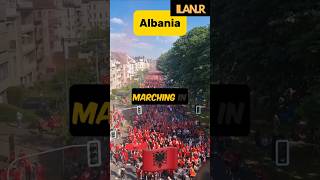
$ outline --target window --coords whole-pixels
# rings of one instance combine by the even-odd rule
[[[32,76],[32,72],[31,71],[28,75],[28,81],[30,84],[33,80]]]
[[[8,77],[8,62],[7,62],[0,64],[0,82],[6,80]]]
[[[29,52],[29,53],[25,55],[25,58],[29,63],[34,61],[35,57],[35,51],[33,51]]]

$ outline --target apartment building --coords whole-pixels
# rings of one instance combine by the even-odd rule
[[[33,12],[34,18],[35,33],[36,53],[36,57],[37,67],[36,65],[37,73],[37,80],[43,80],[47,79],[51,77],[55,71],[55,67],[53,61],[53,56],[54,50],[58,41],[57,34],[58,24],[56,6],[56,2],[53,0],[34,0],[34,8]]]
[[[129,83],[129,78],[129,72],[128,74],[129,68],[128,64],[129,60],[129,56],[127,54],[119,52],[111,52],[111,61],[115,61],[116,63],[120,63],[116,68],[117,77],[116,78],[118,82],[120,87],[122,87]],[[111,80],[111,84],[113,83]]]
[[[1,39],[0,45],[1,49],[0,68],[0,102],[6,102],[6,89],[11,86],[22,85],[28,86],[32,85],[36,78],[35,44],[34,30],[32,8],[33,10],[33,2],[29,0],[1,0],[0,2],[1,14],[1,21],[0,25]]]
[[[0,46],[0,102],[4,101],[2,97],[6,97],[6,89],[11,86],[21,85],[28,86],[32,86],[35,81],[44,80],[51,77],[56,70],[55,61],[58,57],[60,61],[64,56],[63,44],[66,48],[79,46],[80,41],[71,39],[77,39],[82,38],[87,31],[95,29],[98,26],[103,29],[108,28],[108,6],[107,0],[0,0],[0,35],[1,39]],[[62,43],[65,38],[67,39]]]
[[[134,57],[134,59],[136,62],[135,71],[142,71],[146,69],[149,69],[151,65],[152,60],[148,58],[147,58],[144,56],[136,56],[138,57]]]
[[[65,39],[64,44],[58,43],[55,51],[59,52],[63,52],[63,45],[65,49],[66,48],[73,47],[77,46],[81,44],[80,38],[83,38],[87,36],[89,31],[93,32],[98,29],[104,29],[108,28],[108,11],[109,13],[107,0],[58,0],[57,3],[58,10],[57,11],[59,22],[58,35],[58,39],[62,40],[63,38]]]
[[[65,47],[69,47],[76,46],[80,44],[80,42],[76,40],[71,40],[74,39],[79,39],[81,35],[81,0],[58,0],[56,5],[57,5],[56,15],[57,15],[58,22],[57,35],[60,42],[56,47],[55,51],[58,52],[62,52],[63,50],[63,46]],[[62,39],[65,39],[63,43],[65,44],[62,44]]]
[[[32,0],[17,0],[17,10],[18,16],[17,20],[16,46],[16,53],[17,65],[16,69],[20,76],[20,85],[31,86],[36,79],[37,72],[36,68],[37,62],[36,64],[35,43],[35,30],[33,22],[34,22],[33,15],[33,4]]]
[[[110,73],[111,89],[117,89],[125,86],[132,82],[132,81],[139,71],[142,71],[146,69],[149,69],[151,65],[151,59],[148,59],[142,56],[140,57],[131,58],[131,57],[124,53],[118,52],[111,52],[110,59],[110,68],[111,66]]]
[[[108,14],[107,15],[108,10],[107,10],[109,3],[108,4],[106,0],[88,0],[83,2],[83,25],[85,26],[86,30],[94,29],[98,27],[102,29],[106,29],[107,28]]]
[[[114,56],[110,55],[110,88],[113,89],[118,89],[122,87],[123,86],[122,81],[123,77],[122,76],[123,74],[121,73],[122,71],[123,66],[121,65],[120,61],[117,60]]]
[[[14,85],[15,85],[16,81],[16,74],[14,73],[14,69],[16,61],[15,54],[15,45],[16,47],[15,41],[10,41],[15,38],[13,38],[12,28],[13,26],[14,28],[17,15],[15,4],[14,2],[10,2],[5,0],[1,0],[0,3],[0,40],[1,38],[0,47],[0,103],[2,103],[6,102],[6,90],[9,86]]]

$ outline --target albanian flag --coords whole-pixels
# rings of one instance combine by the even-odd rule
[[[175,170],[177,169],[178,155],[178,149],[173,147],[165,147],[167,148],[163,148],[152,150],[144,150],[142,155],[143,157],[143,171],[150,172],[155,172],[165,170]]]

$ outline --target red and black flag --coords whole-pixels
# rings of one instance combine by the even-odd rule
[[[178,157],[178,149],[173,147],[165,147],[167,148],[163,148],[152,150],[144,150],[142,155],[143,157],[143,171],[148,172],[155,172],[165,170],[173,170],[177,169]]]

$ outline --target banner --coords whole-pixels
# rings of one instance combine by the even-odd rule
[[[177,169],[178,155],[178,149],[173,147],[165,147],[167,148],[162,148],[154,150],[144,150],[142,155],[143,157],[143,168],[142,166],[143,171],[148,172],[154,172],[166,170],[173,170]]]

